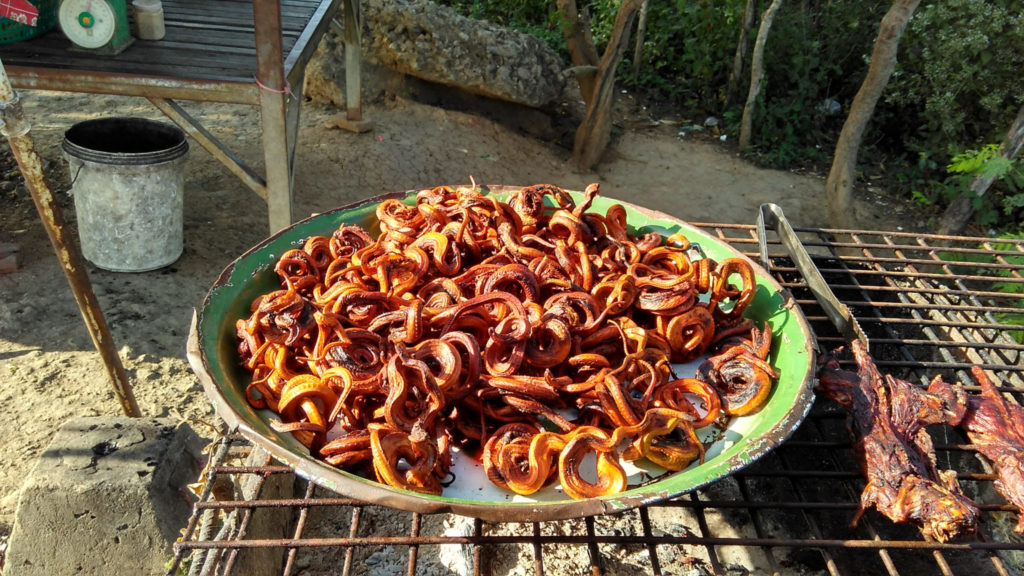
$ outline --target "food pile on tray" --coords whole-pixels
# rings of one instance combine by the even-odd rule
[[[769,324],[757,325],[742,316],[756,291],[755,275],[747,259],[692,257],[685,236],[631,232],[624,207],[614,203],[602,214],[590,209],[599,186],[589,185],[579,203],[559,187],[542,185],[520,188],[502,201],[470,188],[440,187],[419,192],[414,205],[387,199],[376,207],[379,235],[357,226],[342,225],[330,236],[314,236],[278,258],[275,267],[281,288],[255,298],[248,317],[237,321],[238,348],[244,367],[253,374],[245,392],[251,406],[277,413],[276,430],[292,434],[324,462],[398,488],[438,495],[451,478],[453,448],[481,459],[487,476],[496,486],[528,495],[557,479],[565,493],[577,499],[619,493],[628,487],[621,460],[647,460],[667,470],[680,470],[703,458],[705,446],[694,431],[758,411],[766,403],[777,375],[768,358],[773,340]],[[675,374],[671,364],[703,358],[694,374]],[[580,472],[587,456],[597,474]]]

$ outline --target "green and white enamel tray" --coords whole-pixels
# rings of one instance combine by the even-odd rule
[[[454,481],[439,497],[400,490],[335,468],[312,457],[290,434],[277,433],[270,425],[273,413],[253,409],[246,401],[245,391],[250,375],[241,368],[235,333],[236,320],[249,316],[249,305],[257,296],[279,288],[273,268],[277,259],[288,249],[301,246],[309,236],[329,235],[343,223],[361,225],[373,234],[379,232],[374,207],[386,198],[400,198],[413,203],[416,190],[380,196],[305,219],[271,237],[246,252],[224,270],[208,294],[193,323],[188,346],[189,361],[217,411],[231,429],[236,430],[306,478],[340,494],[367,502],[420,513],[450,512],[491,521],[543,521],[612,513],[676,497],[707,485],[750,464],[787,439],[807,415],[813,401],[812,378],[816,358],[814,341],[805,319],[792,297],[761,267],[753,263],[757,281],[756,295],[744,315],[760,323],[769,322],[774,336],[769,360],[780,376],[765,407],[756,414],[732,419],[724,430],[708,428],[698,433],[710,443],[704,462],[671,474],[652,466],[630,468],[630,488],[619,494],[581,500],[572,500],[555,484],[528,498],[500,490],[487,480],[479,463],[461,454],[455,454]],[[631,232],[655,230],[666,236],[681,231],[710,258],[745,257],[726,243],[672,216],[605,197],[598,197],[590,209],[604,214],[608,206],[618,202],[625,207]],[[480,187],[486,192],[501,197],[518,188],[504,186]],[[675,367],[679,377],[692,377],[696,364]]]

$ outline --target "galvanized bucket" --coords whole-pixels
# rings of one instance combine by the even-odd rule
[[[143,272],[167,266],[179,258],[183,250],[183,211],[184,167],[188,146],[184,132],[174,125],[138,118],[113,117],[86,121],[76,124],[66,132],[62,147],[69,166],[82,251],[85,258],[100,268],[120,272]]]

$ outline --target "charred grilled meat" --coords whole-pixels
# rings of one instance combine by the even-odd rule
[[[926,390],[888,376],[882,377],[862,343],[853,341],[852,349],[858,369],[856,373],[842,369],[834,358],[827,359],[819,374],[819,391],[849,410],[849,426],[855,440],[855,453],[868,481],[854,523],[872,506],[895,522],[908,521],[919,527],[924,535],[943,542],[976,530],[979,511],[972,501],[961,493],[954,470],[938,470],[931,440],[924,428],[928,424],[937,423],[958,424],[966,412],[966,394],[958,387],[953,387],[936,378]]]
[[[1024,511],[1024,407],[1010,403],[1004,398],[981,368],[973,366],[972,375],[981,388],[981,394],[970,396],[967,412],[960,424],[980,453],[992,462],[998,475],[995,486],[1004,497],[1020,511]],[[1024,515],[1021,515],[1013,531],[1024,535]]]

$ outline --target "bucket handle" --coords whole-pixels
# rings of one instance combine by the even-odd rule
[[[69,193],[71,188],[73,188],[76,181],[80,174],[80,173],[85,166],[83,162],[82,164],[79,165],[77,170],[76,170],[75,174],[71,180],[70,184]]]

